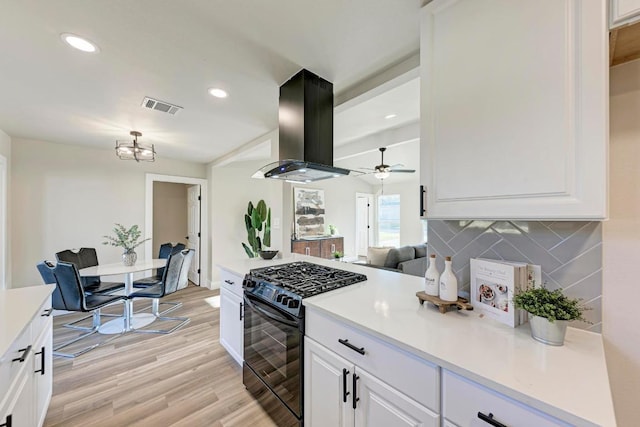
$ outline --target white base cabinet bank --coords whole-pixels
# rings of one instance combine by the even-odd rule
[[[0,365],[0,427],[24,427],[43,426],[52,393],[52,340],[51,293],[54,287],[50,285],[0,291]]]
[[[243,300],[242,277],[221,268],[220,307],[220,343],[236,361],[238,364],[242,365],[243,361],[244,330],[243,326]]]
[[[311,427],[330,426],[387,427],[392,426],[435,427],[440,425],[439,408],[439,368],[392,347],[368,335],[343,325],[308,309],[305,316],[307,320],[304,353],[304,409],[305,425]]]

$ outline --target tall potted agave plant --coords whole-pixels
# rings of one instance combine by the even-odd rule
[[[271,209],[267,207],[264,200],[260,200],[255,207],[251,201],[248,203],[247,212],[244,216],[248,244],[243,242],[242,245],[245,251],[250,258],[254,258],[259,256],[266,259],[270,259],[274,257],[278,251],[265,250],[271,245]]]

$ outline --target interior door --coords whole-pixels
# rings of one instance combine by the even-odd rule
[[[190,281],[199,286],[200,284],[200,200],[200,185],[193,185],[188,187],[188,195],[187,199],[188,207],[188,224],[187,247],[195,251],[188,275]]]
[[[371,224],[372,214],[371,207],[373,199],[373,196],[369,194],[356,194],[356,256],[366,256],[368,247],[370,246],[371,238]]]

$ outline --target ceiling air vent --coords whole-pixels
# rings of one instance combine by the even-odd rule
[[[141,105],[145,108],[159,111],[173,115],[177,114],[180,110],[184,109],[182,107],[165,102],[154,99],[149,97],[145,97]]]

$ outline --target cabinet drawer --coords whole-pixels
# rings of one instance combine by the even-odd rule
[[[375,337],[357,329],[347,326],[312,309],[307,309],[305,320],[306,335],[388,384],[435,412],[439,413],[439,368],[419,358],[382,341]],[[339,341],[352,345],[357,349],[364,349],[362,354]]]
[[[443,369],[442,379],[443,383],[443,417],[459,426],[488,427],[488,423],[479,418],[479,412],[485,415],[492,414],[495,420],[507,426],[530,427],[569,426],[565,423],[487,388]]]
[[[31,350],[26,354],[24,350],[32,343],[31,326],[29,323],[20,335],[12,344],[8,351],[0,357],[0,403],[23,367],[30,366],[31,360],[29,356],[33,350]],[[13,360],[21,357],[24,355],[26,359],[22,362]]]
[[[243,277],[237,275],[221,268],[220,272],[221,282],[221,288],[225,288],[233,293],[238,296],[243,296],[243,291],[242,287]]]
[[[51,296],[49,296],[44,302],[40,309],[36,313],[33,319],[31,324],[32,332],[32,337],[34,341],[40,336],[41,332],[45,329],[49,322],[48,321],[52,319],[52,314]]]

